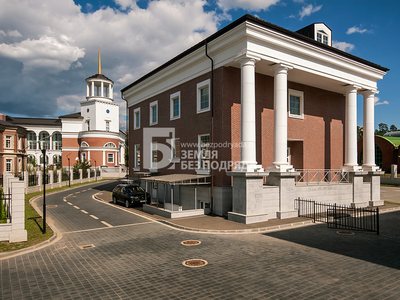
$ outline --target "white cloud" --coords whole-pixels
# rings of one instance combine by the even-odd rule
[[[68,70],[71,64],[78,59],[83,57],[85,53],[84,50],[76,46],[72,45],[71,40],[67,36],[62,36],[58,39],[53,37],[43,36],[36,40],[29,39],[29,38],[18,43],[8,44],[4,43],[0,44],[0,55],[17,60],[24,64],[24,70],[27,71],[34,69],[41,68],[47,69],[51,73],[55,73],[64,70]]]
[[[79,102],[84,101],[84,95],[63,95],[65,96],[61,96],[56,99],[59,111],[58,113],[61,114],[67,114],[71,113],[80,112],[80,106]]]
[[[380,105],[387,105],[390,103],[387,101],[380,101],[380,98],[379,97],[375,97],[374,100],[374,104],[375,106]]]
[[[366,29],[361,29],[358,27],[354,26],[350,28],[349,28],[346,33],[349,35],[349,34],[358,33],[364,33],[369,31]]]
[[[120,6],[122,10],[127,10],[125,9],[130,8],[136,6],[136,1],[134,0],[114,0],[115,3]]]
[[[346,42],[332,41],[332,46],[338,49],[343,51],[348,52],[352,51],[355,47],[354,45]]]
[[[268,10],[270,6],[277,4],[280,0],[218,0],[218,3],[219,7],[225,11],[227,11],[231,9],[240,9],[238,8],[248,11],[255,11]]]
[[[309,16],[313,13],[314,13],[318,11],[322,8],[322,5],[317,6],[315,7],[311,4],[310,4],[306,6],[303,6],[301,11],[299,12],[300,18],[301,21],[305,16]]]
[[[22,37],[21,33],[19,32],[17,31],[19,30],[10,30],[7,32],[8,36],[15,37]]]

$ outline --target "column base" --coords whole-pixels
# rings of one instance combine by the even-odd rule
[[[368,202],[353,202],[349,205],[353,208],[364,208],[368,206]]]
[[[264,172],[264,170],[261,165],[245,162],[239,162],[239,164],[238,164],[234,167],[233,172]]]
[[[379,206],[383,206],[384,204],[384,200],[373,200],[369,201],[369,206],[375,207]]]
[[[276,212],[278,220],[279,219],[284,219],[298,217],[298,210],[294,210],[290,211],[278,211]]]
[[[25,230],[12,230],[10,233],[9,239],[9,243],[25,242],[28,240],[27,235],[27,231]]]
[[[348,165],[344,165],[341,169],[344,171],[353,172],[362,171],[362,167],[358,165],[354,165],[350,166]]]
[[[378,167],[380,166],[372,165],[362,165],[362,170],[365,171],[372,172],[376,172],[382,170]]]
[[[241,213],[228,212],[228,220],[229,220],[245,224],[251,224],[255,223],[264,222],[268,221],[268,214],[251,215],[239,214]]]
[[[267,171],[272,172],[294,172],[295,170],[292,165],[287,165],[287,164],[285,165],[272,165],[268,166]]]

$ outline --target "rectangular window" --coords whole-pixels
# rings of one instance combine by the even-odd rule
[[[171,154],[173,161],[174,159],[176,160],[180,158],[180,138],[176,138],[172,140],[172,156]]]
[[[153,101],[155,102],[150,103],[150,126],[158,123],[158,101]]]
[[[84,151],[82,154],[82,162],[88,161],[87,160],[86,154]]]
[[[108,153],[107,156],[107,162],[110,163],[114,163],[114,153]]]
[[[197,113],[205,112],[210,110],[210,100],[211,102],[210,95],[210,81],[209,79],[197,84]]]
[[[90,131],[90,120],[88,120],[86,121],[87,127],[87,131]]]
[[[200,169],[206,169],[206,170],[210,169],[210,135],[206,134],[208,135],[200,135],[199,138],[199,165]]]
[[[106,121],[106,131],[109,132],[110,130],[110,121]]]
[[[139,169],[140,171],[140,144],[138,144],[134,146],[135,155],[134,166],[135,169]]]
[[[157,143],[152,143],[151,148],[151,167],[153,168],[157,168],[158,157],[157,148]]]
[[[304,94],[303,92],[289,89],[288,105],[289,107],[289,117],[298,118],[299,118],[303,119],[304,117],[303,106],[304,108]]]
[[[136,108],[134,111],[134,128],[135,130],[140,128],[140,108]]]
[[[12,166],[12,160],[10,159],[6,159],[6,170],[7,172],[11,172]]]
[[[170,96],[170,118],[171,120],[180,118],[180,92],[178,92],[171,95]]]
[[[5,148],[6,148],[10,149],[11,147],[11,136],[6,136],[6,141]]]

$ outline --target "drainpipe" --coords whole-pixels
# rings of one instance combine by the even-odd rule
[[[214,86],[214,62],[212,58],[208,55],[208,44],[206,39],[205,44],[205,55],[210,59],[211,63],[211,92],[210,90],[211,96],[210,108],[211,110],[211,145],[214,145],[214,107],[213,103],[214,99],[214,92],[213,94]],[[214,177],[214,171],[211,167],[211,186],[210,213],[213,213],[213,197]],[[210,155],[210,167],[212,166],[211,159],[212,159],[212,155]]]

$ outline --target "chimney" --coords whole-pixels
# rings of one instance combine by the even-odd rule
[[[2,121],[6,121],[6,116],[0,113],[0,120]]]

